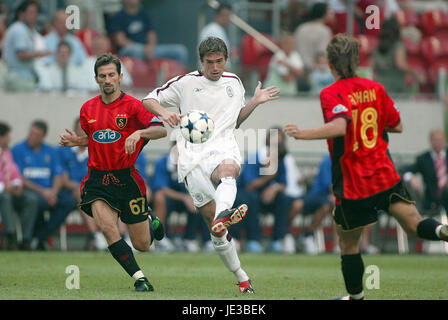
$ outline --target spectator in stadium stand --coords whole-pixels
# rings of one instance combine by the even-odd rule
[[[231,59],[234,55],[235,49],[232,49],[229,38],[227,34],[227,28],[229,27],[231,20],[232,9],[230,5],[225,4],[221,4],[215,11],[213,21],[204,26],[204,28],[200,31],[199,38],[198,47],[201,42],[209,37],[216,37],[222,39],[225,43],[230,52],[230,57]],[[226,65],[226,68],[231,69],[231,60],[230,58]],[[200,60],[199,63],[200,66]]]
[[[69,92],[79,94],[84,92],[88,89],[86,85],[87,84],[88,76],[84,71],[82,67],[73,63],[71,57],[71,46],[65,41],[59,42],[56,54],[56,61],[36,65],[36,69],[39,79],[38,86],[38,90],[46,92]]]
[[[24,187],[23,196],[38,200],[38,213],[34,229],[33,240],[31,245],[33,249],[44,250],[48,249],[47,238],[52,235],[63,222],[73,207],[65,193],[60,193],[62,186],[62,175],[63,171],[56,148],[45,143],[44,140],[48,130],[47,123],[42,120],[36,120],[31,123],[28,135],[26,140],[15,145],[12,149],[14,160],[17,164],[23,177]],[[44,211],[49,211],[50,217],[48,221],[44,221]],[[26,242],[24,246],[30,246]]]
[[[298,81],[299,91],[310,91],[309,74],[313,68],[316,54],[320,52],[325,52],[327,46],[332,36],[332,30],[325,24],[331,18],[332,12],[328,7],[327,3],[321,2],[312,4],[309,14],[309,21],[303,23],[298,26],[294,33],[295,41],[295,50],[299,53],[304,65],[304,74]]]
[[[95,61],[102,55],[111,52],[111,44],[109,38],[101,34],[94,37],[91,45],[92,55],[87,58],[83,66],[85,74],[89,75],[86,80],[86,89],[91,92],[95,92],[98,91],[98,85],[95,79],[94,69]],[[133,82],[132,78],[129,72],[128,72],[124,63],[121,63],[121,70],[123,74],[123,80],[121,84],[123,88],[132,88]]]
[[[15,17],[16,21],[9,26],[6,32],[2,54],[7,68],[7,72],[5,78],[5,86],[6,90],[15,91],[32,91],[36,88],[37,80],[36,72],[34,68],[34,62],[39,58],[48,56],[52,54],[50,51],[36,47],[35,41],[41,37],[35,29],[38,8],[35,2],[27,0],[21,3],[17,9]]]
[[[259,240],[262,233],[260,225],[259,217],[262,212],[273,212],[274,216],[274,224],[272,238],[270,245],[270,251],[275,252],[283,252],[283,243],[287,228],[287,222],[288,210],[285,192],[287,179],[284,159],[287,153],[284,134],[282,130],[276,127],[272,127],[268,131],[266,139],[266,147],[260,148],[255,155],[249,155],[238,180],[238,191],[235,204],[247,203],[251,211],[241,223],[230,228],[231,235],[238,239],[242,227],[247,227],[247,244],[245,247],[246,251],[257,253],[264,251],[263,247],[260,245]]]
[[[437,214],[442,206],[448,213],[448,194],[447,155],[447,151],[445,131],[440,128],[435,128],[431,130],[429,138],[431,149],[418,156],[413,164],[404,168],[404,180],[409,183],[412,188],[420,194],[423,194],[423,209],[430,214]],[[424,182],[423,186],[418,178],[414,174],[420,173]]]
[[[328,61],[326,57],[326,52],[318,52],[315,57],[315,62],[312,70],[310,74],[310,78],[311,92],[314,95],[319,95],[322,89],[328,86],[334,82],[334,78],[328,65]]]
[[[194,206],[193,200],[185,188],[184,184],[178,182],[177,171],[177,161],[178,153],[177,148],[174,144],[168,153],[157,160],[155,166],[153,175],[151,179],[151,186],[154,192],[153,205],[154,212],[162,221],[166,226],[166,237],[156,244],[156,249],[162,251],[172,251],[176,248],[172,242],[173,234],[171,234],[169,225],[166,222],[169,214],[174,211],[187,213],[187,223],[185,233],[183,236],[184,240],[185,249],[190,252],[198,252],[200,248],[196,240],[196,232],[199,228],[205,250],[214,250],[210,238],[210,233],[204,221]]]
[[[314,231],[321,226],[323,220],[331,211],[334,201],[331,188],[332,184],[331,175],[331,160],[329,155],[325,155],[319,165],[319,169],[311,188],[305,195],[303,192],[288,195],[289,207],[289,219],[288,226],[291,227],[294,218],[299,214],[307,215],[312,214],[313,218],[310,226],[305,228],[303,240],[305,254],[317,254],[318,252],[314,237]],[[287,177],[289,178],[292,173],[298,171],[298,169],[294,168],[295,162],[287,167]],[[295,181],[290,181],[293,185],[297,184],[300,178],[300,174],[298,180],[296,177]]]
[[[398,22],[395,18],[391,18],[391,19],[384,21],[381,27],[378,46],[372,55],[373,68],[375,79],[383,85],[388,93],[407,93],[409,90],[406,84],[406,75],[409,74],[413,77],[420,83],[424,81],[421,74],[411,69],[407,63],[407,58],[405,46],[401,40],[401,34]]]
[[[22,223],[21,225],[23,242],[30,242],[32,237],[33,229],[37,211],[37,200],[33,198],[23,195],[23,182],[22,177],[18,168],[9,149],[10,135],[11,128],[4,122],[0,122],[0,209],[1,219],[3,226],[3,232],[6,242],[5,249],[14,250],[18,248],[26,249],[21,243],[19,248],[17,242],[16,226],[14,216],[14,210],[17,209],[18,217]]]
[[[290,33],[283,33],[280,38],[280,46],[281,50],[278,50],[272,57],[270,61],[267,77],[265,81],[266,85],[274,85],[279,88],[283,95],[297,95],[297,83],[298,79],[303,73],[304,66],[299,53],[295,49],[295,39]]]
[[[63,168],[62,181],[63,188],[60,192],[64,192],[72,205],[71,211],[78,209],[78,205],[80,202],[80,184],[88,172],[87,164],[88,160],[88,152],[87,147],[83,146],[68,148],[60,146],[57,149],[59,155],[62,168]],[[88,234],[85,249],[89,250],[94,248],[95,232],[97,232],[97,228],[93,218],[88,216],[79,209],[82,218],[88,230]],[[82,135],[82,130],[80,124],[79,117],[75,121],[73,130],[75,131],[77,135]]]
[[[45,36],[45,44],[47,49],[55,54],[47,59],[51,62],[55,62],[55,55],[59,47],[59,43],[63,41],[69,44],[71,49],[71,55],[70,62],[76,65],[82,65],[87,57],[87,52],[84,46],[80,40],[67,29],[66,25],[66,21],[68,17],[64,10],[57,10],[53,16],[53,29],[50,33]]]
[[[144,60],[150,61],[154,59],[166,58],[176,60],[186,66],[188,63],[188,51],[184,45],[180,44],[158,44],[158,38],[150,17],[144,10],[140,9],[140,0],[123,0],[123,9],[116,13],[111,19],[109,29],[120,56],[129,56]]]

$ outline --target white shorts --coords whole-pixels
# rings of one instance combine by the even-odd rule
[[[211,176],[213,172],[224,160],[229,159],[233,160],[239,166],[241,166],[240,159],[240,154],[235,154],[224,152],[212,156],[205,161],[195,166],[186,176],[184,180],[186,188],[189,192],[194,202],[194,205],[199,208],[214,200],[215,194],[215,188],[211,179]]]

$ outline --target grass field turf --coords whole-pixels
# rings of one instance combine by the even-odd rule
[[[0,299],[87,300],[93,299],[132,300],[144,299],[189,300],[248,300],[252,299],[263,300],[267,299],[284,300],[308,300],[313,299],[326,300],[346,294],[340,268],[340,257],[336,255],[321,255],[317,256],[266,254],[240,254],[240,259],[244,268],[252,279],[256,294],[243,296],[239,293],[234,276],[226,270],[217,255],[182,253],[165,254],[143,253],[136,254],[137,261],[155,288],[155,293],[133,293],[133,281],[107,252],[102,252],[35,252],[27,253],[2,251],[0,255]],[[448,256],[404,255],[374,255],[363,257],[365,265],[377,265],[380,271],[380,289],[365,290],[367,299],[415,299],[436,300],[448,298],[448,288],[447,284]],[[68,265],[77,265],[80,271],[80,289],[67,290],[65,283],[68,276],[65,272]]]

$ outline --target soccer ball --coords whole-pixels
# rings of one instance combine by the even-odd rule
[[[212,119],[205,112],[197,110],[192,110],[185,115],[181,118],[180,127],[181,132],[183,137],[188,141],[195,144],[202,143],[206,142],[210,137],[214,129],[214,123]]]

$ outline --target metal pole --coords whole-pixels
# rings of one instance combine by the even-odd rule
[[[354,14],[355,0],[347,0],[347,10],[346,25],[347,33],[348,35],[353,36],[354,32]]]

